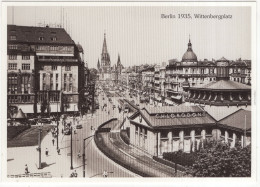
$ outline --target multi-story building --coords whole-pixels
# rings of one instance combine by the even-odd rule
[[[8,94],[8,105],[14,107],[21,108],[27,115],[47,112],[48,113],[55,113],[63,111],[78,111],[79,96],[79,92],[84,85],[84,79],[82,79],[84,74],[84,67],[83,50],[80,45],[75,45],[75,43],[63,28],[36,27],[8,25],[8,60],[8,76],[10,80],[8,83],[8,90],[11,90]],[[20,79],[22,74],[23,79]]]

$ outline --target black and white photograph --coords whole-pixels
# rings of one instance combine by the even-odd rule
[[[256,29],[255,2],[194,4],[169,2],[163,3],[132,2],[110,3],[43,3],[20,3],[5,4],[4,13],[6,17],[0,26],[4,33],[2,43],[3,49],[1,67],[1,85],[5,95],[1,95],[2,105],[7,107],[2,110],[1,126],[2,142],[2,177],[9,181],[21,181],[35,178],[47,183],[52,178],[63,180],[78,178],[82,181],[109,180],[113,178],[167,178],[179,180],[194,178],[205,179],[256,179],[256,147],[257,134],[256,111]]]

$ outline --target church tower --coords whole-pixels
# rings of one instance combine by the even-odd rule
[[[100,63],[98,58],[97,68],[99,72],[100,70]]]
[[[119,74],[121,74],[122,68],[120,57],[119,53],[118,55],[117,66],[117,70]]]
[[[102,51],[101,58],[101,69],[102,69],[104,73],[110,73],[111,66],[110,62],[111,64],[110,60],[110,56],[107,49],[106,39],[106,35],[104,32],[104,39]]]

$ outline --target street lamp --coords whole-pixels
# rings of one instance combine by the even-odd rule
[[[70,131],[71,135],[71,164],[70,168],[72,171],[73,167],[73,155],[72,142],[72,130],[73,130],[71,125],[70,129],[71,127]]]
[[[39,165],[38,169],[42,169],[41,160],[41,139],[42,127],[39,127],[39,131],[38,142],[38,148],[35,149],[39,152]]]
[[[56,140],[57,144],[57,151],[59,148],[58,141],[60,140],[58,139],[59,133],[59,128],[58,115],[58,100],[57,102],[57,114],[56,118],[57,132],[57,142]]]
[[[83,139],[83,176],[85,179],[85,164],[86,166],[85,161],[85,140],[86,140],[94,136],[95,135],[92,135],[88,137]]]

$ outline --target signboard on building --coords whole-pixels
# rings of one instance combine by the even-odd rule
[[[189,112],[187,113],[170,113],[160,114],[156,114],[155,117],[157,119],[161,119],[176,118],[186,118],[199,117],[203,117],[205,116],[205,112]]]

